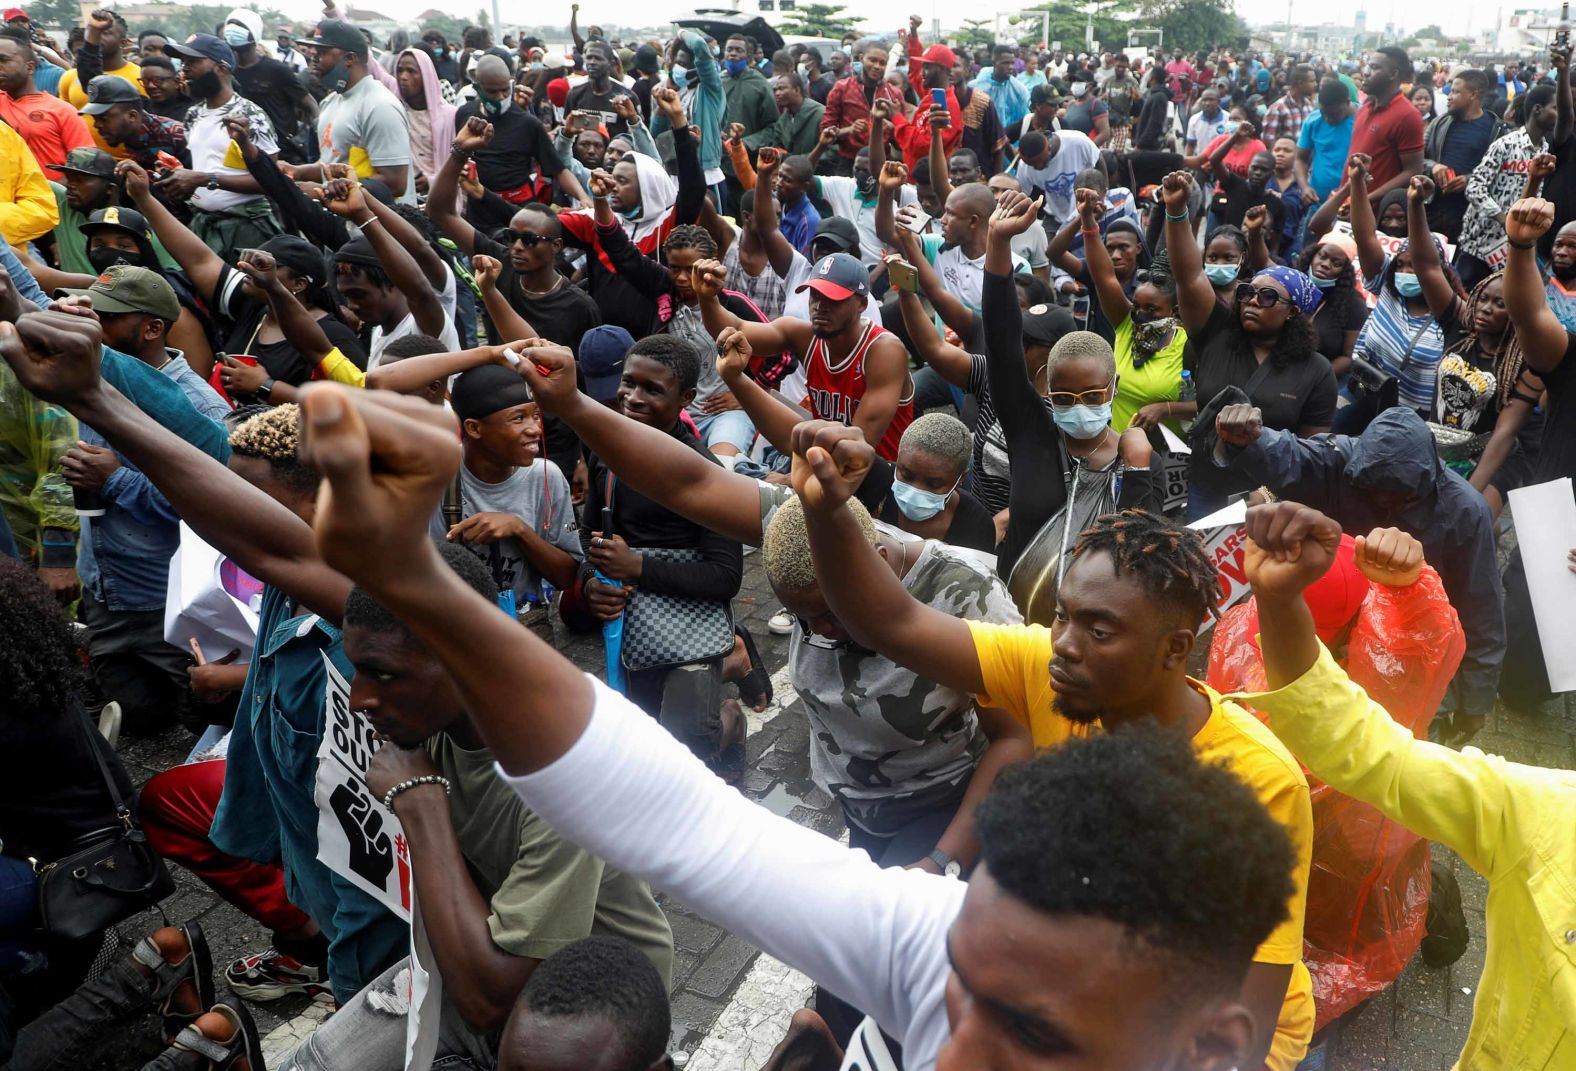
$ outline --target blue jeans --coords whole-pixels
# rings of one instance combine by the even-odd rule
[[[26,860],[0,855],[0,979],[11,978],[34,972],[46,962],[42,948],[36,939],[37,886],[35,874]]]
[[[719,444],[733,445],[740,454],[748,454],[756,437],[756,430],[748,415],[741,410],[729,410],[713,414],[692,414],[701,442],[709,449]]]

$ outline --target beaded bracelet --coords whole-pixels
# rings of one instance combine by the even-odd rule
[[[447,797],[451,794],[451,783],[445,778],[438,775],[427,775],[406,780],[394,785],[380,801],[386,809],[392,809],[394,799],[403,792],[422,785],[435,784],[442,786]]]

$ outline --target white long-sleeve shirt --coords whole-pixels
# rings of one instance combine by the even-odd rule
[[[930,1071],[948,1032],[943,993],[949,972],[945,939],[967,893],[965,883],[912,870],[879,868],[863,850],[853,850],[752,803],[715,776],[679,742],[625,698],[592,677],[596,700],[590,724],[568,753],[535,774],[514,777],[499,768],[499,775],[559,834],[628,873],[635,874],[816,981],[870,1016],[903,1045],[905,1065],[913,1071]]]

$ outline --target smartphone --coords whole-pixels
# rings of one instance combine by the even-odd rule
[[[931,101],[932,109],[947,113],[947,108],[946,93],[945,89],[936,88],[931,90]],[[950,115],[948,112],[948,120],[946,125],[950,127]]]
[[[1556,45],[1562,49],[1569,49],[1570,43],[1569,2],[1565,0],[1561,5],[1560,22],[1555,37]]]
[[[914,265],[901,258],[892,258],[887,261],[887,268],[889,277],[893,286],[912,293],[918,293],[919,289],[917,271]]]
[[[929,215],[915,205],[910,205],[901,210],[897,215],[896,221],[907,229],[916,234],[924,234],[932,221]]]

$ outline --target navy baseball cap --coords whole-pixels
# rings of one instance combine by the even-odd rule
[[[236,66],[236,58],[232,47],[222,39],[213,35],[200,33],[192,35],[182,44],[171,43],[167,45],[167,51],[185,59],[207,59],[223,64],[233,70]]]
[[[625,357],[635,341],[630,333],[622,327],[614,325],[601,325],[586,332],[582,337],[577,358],[585,383],[585,392],[599,402],[608,402],[614,398],[621,380]]]
[[[810,279],[796,288],[796,293],[811,289],[832,300],[840,301],[855,297],[868,298],[869,286],[867,270],[859,260],[847,253],[835,253],[820,259],[813,268]]]

